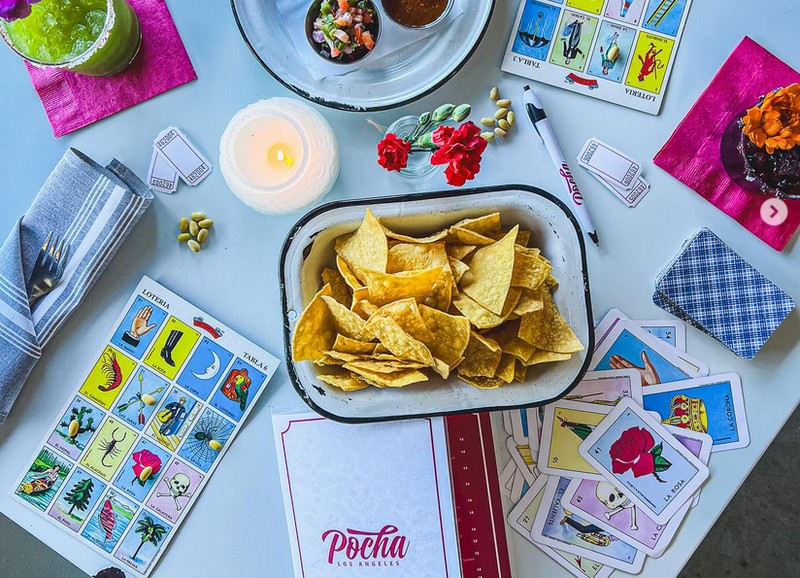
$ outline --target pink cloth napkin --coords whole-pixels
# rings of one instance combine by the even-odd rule
[[[778,251],[782,251],[800,225],[800,200],[780,200],[742,189],[730,177],[722,164],[720,150],[722,135],[733,118],[757,103],[760,97],[773,90],[800,81],[800,74],[774,56],[748,37],[745,37],[723,65],[711,83],[654,159],[654,163],[694,190],[712,204],[733,218],[753,234]]]
[[[34,86],[41,99],[55,136],[60,137],[197,78],[196,74],[167,6],[165,0],[128,0],[139,18],[142,30],[142,44],[139,53],[132,64],[120,73],[107,77],[90,77],[53,69],[43,69],[28,65],[28,71]]]

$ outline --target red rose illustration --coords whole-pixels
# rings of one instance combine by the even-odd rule
[[[616,474],[622,474],[630,470],[635,478],[647,475],[654,475],[658,481],[664,483],[657,474],[670,468],[671,463],[661,456],[663,448],[662,444],[655,445],[654,439],[650,432],[643,428],[633,427],[624,431],[619,438],[611,447],[609,452],[612,462],[612,471]]]
[[[377,147],[379,156],[378,162],[381,166],[390,171],[399,171],[407,166],[409,153],[411,149],[411,144],[399,138],[394,133],[388,133],[383,140],[379,142]]]
[[[457,128],[446,126],[441,126],[432,133],[432,142],[439,147],[431,157],[430,162],[435,165],[448,164],[445,173],[448,184],[455,186],[463,186],[467,180],[472,180],[479,171],[482,154],[489,143],[480,136],[481,129],[471,122],[466,122]]]
[[[138,482],[140,485],[144,486],[144,482],[140,480],[139,476],[146,467],[152,468],[151,477],[160,471],[162,463],[160,458],[148,450],[144,449],[136,452],[132,455],[135,464],[132,467],[135,477],[134,481]]]

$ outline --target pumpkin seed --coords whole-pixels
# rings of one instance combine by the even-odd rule
[[[200,252],[201,248],[200,244],[195,240],[194,239],[190,239],[187,243],[188,247],[194,252],[196,253]]]
[[[507,116],[508,112],[509,112],[507,108],[501,108],[496,111],[494,115],[495,119],[503,119]]]
[[[191,221],[189,225],[189,231],[192,237],[196,237],[199,231],[199,226],[197,222],[195,221]]]
[[[193,221],[200,221],[205,219],[207,215],[203,212],[192,212],[190,216]]]
[[[181,233],[185,233],[188,232],[189,226],[189,220],[186,218],[182,218],[179,223],[179,229]]]
[[[515,114],[513,111],[509,111],[509,112],[506,118],[507,121],[510,126],[513,126],[515,122]]]
[[[197,237],[197,241],[200,243],[204,243],[207,239],[209,233],[208,229],[201,229],[198,234]]]
[[[503,98],[505,99],[499,99],[496,103],[497,107],[502,108],[508,108],[510,107],[512,103],[511,99]]]
[[[499,98],[499,89],[495,86],[496,87],[492,87],[489,94],[489,98],[493,101],[497,101]]]
[[[510,126],[509,122],[505,119],[502,119],[498,121],[498,127],[505,131],[509,130]]]
[[[479,135],[488,142],[490,142],[494,140],[496,135],[492,132],[483,132]]]
[[[496,128],[495,127],[494,132],[499,138],[504,139],[505,139],[507,135],[506,131],[500,128]]]
[[[496,123],[496,120],[492,117],[485,117],[481,119],[480,123],[486,126],[493,127],[494,127]]]
[[[182,233],[177,236],[177,240],[180,242],[185,242],[191,239],[191,235],[187,232],[183,233]]]
[[[211,219],[203,219],[205,220],[201,220],[198,224],[201,228],[207,229],[212,227],[214,223],[215,222]]]

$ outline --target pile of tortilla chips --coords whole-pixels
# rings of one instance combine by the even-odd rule
[[[369,210],[356,232],[336,238],[336,267],[322,271],[322,286],[298,319],[292,340],[293,361],[311,361],[327,369],[317,379],[347,392],[369,387],[401,387],[427,381],[434,373],[446,379],[453,370],[463,382],[487,390],[524,379],[529,365],[566,360],[584,347],[558,311],[550,292],[557,287],[549,261],[537,249],[526,247],[531,233],[516,226],[507,231],[502,230],[499,212],[463,221],[426,238],[415,238],[390,231]]]

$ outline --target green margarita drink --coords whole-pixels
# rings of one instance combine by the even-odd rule
[[[55,67],[90,76],[106,76],[120,71],[126,67],[137,54],[141,41],[141,32],[138,19],[126,0],[42,0],[32,6],[30,15],[22,19],[0,23],[0,32],[8,44],[24,58],[36,65],[44,67]]]

